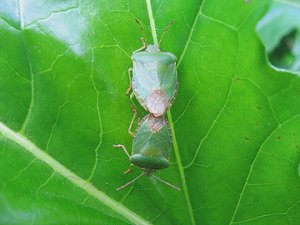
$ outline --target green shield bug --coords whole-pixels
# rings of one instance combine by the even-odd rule
[[[143,175],[147,176],[151,176],[160,181],[172,187],[177,190],[181,190],[179,188],[167,182],[162,180],[154,175],[155,171],[169,167],[170,163],[169,162],[170,154],[172,146],[171,140],[171,136],[169,126],[167,120],[163,117],[156,117],[151,114],[145,116],[138,127],[134,136],[132,147],[132,154],[130,155],[127,150],[125,146],[120,144],[113,146],[117,148],[122,148],[131,161],[131,166],[135,165],[141,168],[142,174],[137,177],[126,184],[116,190],[120,190],[126,187],[135,181]],[[125,172],[126,173],[130,172],[130,168]]]
[[[127,92],[128,94],[131,88],[133,91],[131,97],[132,98],[134,94],[141,105],[156,117],[162,116],[171,106],[176,96],[178,85],[177,79],[176,60],[177,60],[176,56],[169,52],[162,52],[158,45],[147,45],[144,37],[142,39],[143,43],[143,47],[133,53],[131,57],[133,61],[133,68],[129,68],[129,76],[132,71],[132,76],[129,88]],[[174,21],[173,19],[165,30],[159,43],[160,43],[166,32]],[[144,35],[144,30],[137,19],[137,21]]]

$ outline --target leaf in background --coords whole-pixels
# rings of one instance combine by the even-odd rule
[[[274,65],[280,68],[290,69],[294,71],[300,71],[300,53],[299,49],[300,35],[300,5],[298,1],[286,0],[284,1],[274,1],[270,9],[266,15],[260,21],[257,26],[257,31],[265,46],[271,62]]]
[[[112,144],[123,143],[130,149],[132,140],[126,132],[132,115],[129,98],[124,93],[128,86],[127,70],[131,63],[130,54],[140,46],[141,33],[134,20],[139,19],[146,28],[147,39],[151,40],[148,16],[145,1],[51,1],[33,0],[24,2],[7,0],[0,3],[0,208],[0,224],[138,224],[187,224],[222,225],[227,224],[252,225],[265,224],[280,225],[287,224],[296,225],[300,219],[300,183],[298,171],[298,164],[300,157],[300,81],[298,77],[271,69],[264,58],[264,50],[255,33],[255,25],[268,7],[269,1],[188,1],[184,4],[179,0],[152,1],[159,37],[171,19],[175,18],[177,23],[168,31],[161,48],[177,55],[180,84],[179,94],[171,110],[170,123],[174,130],[174,147],[170,168],[159,172],[158,176],[184,189],[178,192],[165,185],[144,177],[130,187],[118,192],[115,189],[141,173],[137,168],[128,176],[121,173],[130,166],[127,157],[120,151],[112,148]]]
[[[291,70],[296,71],[300,71],[300,32],[298,32],[295,38],[295,40],[293,46],[292,52],[295,57],[295,61],[292,68],[291,69]],[[300,14],[300,11],[299,12]]]

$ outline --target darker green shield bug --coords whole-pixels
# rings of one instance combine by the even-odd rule
[[[158,45],[146,45],[145,38],[141,38],[144,44],[142,48],[134,52],[132,55],[133,64],[131,84],[128,93],[132,86],[133,93],[142,106],[156,117],[162,116],[171,107],[176,95],[178,87],[177,76],[176,61],[177,59],[175,55],[169,52],[161,52]],[[174,19],[169,25],[164,32],[163,37],[166,31],[174,21]],[[140,26],[143,32],[144,34],[144,29]],[[139,25],[141,24],[137,21]]]
[[[132,183],[139,178],[144,175],[148,176],[152,176],[156,179],[180,191],[180,189],[162,180],[154,175],[155,171],[158,170],[167,168],[170,164],[169,160],[172,146],[170,130],[167,121],[164,117],[156,117],[149,113],[141,122],[134,136],[132,147],[132,154],[130,155],[124,145],[115,145],[113,147],[122,148],[131,161],[131,165],[129,166],[135,165],[141,168],[142,174],[133,180],[119,188],[116,190],[119,190],[127,186]],[[130,168],[129,170],[124,173],[130,172]]]

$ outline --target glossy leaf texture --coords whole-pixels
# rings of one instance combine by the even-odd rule
[[[159,37],[170,20],[175,18],[176,22],[166,35],[162,43],[162,49],[177,54],[180,87],[178,96],[168,116],[173,132],[173,152],[171,158],[171,167],[158,173],[159,177],[181,188],[180,192],[144,176],[132,186],[119,192],[115,189],[141,173],[137,167],[128,176],[121,173],[129,167],[128,157],[120,150],[111,148],[113,144],[125,144],[129,150],[132,140],[127,131],[132,115],[129,97],[124,94],[129,84],[127,71],[131,64],[130,54],[140,47],[141,33],[133,18],[138,18],[146,29],[146,40],[152,42],[146,3],[140,0],[60,1],[33,0],[25,1],[3,0],[0,4],[0,204],[0,224],[144,224],[259,225],[263,224],[282,225],[297,225],[300,220],[300,181],[298,171],[300,156],[300,79],[296,75],[275,70],[268,65],[262,45],[255,32],[255,26],[269,6],[269,1],[228,1],[212,0],[183,2],[178,0],[151,1]],[[139,117],[146,113],[139,110]]]

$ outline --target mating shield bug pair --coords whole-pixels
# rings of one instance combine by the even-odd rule
[[[161,52],[158,45],[147,45],[145,39],[146,38],[142,38],[143,43],[143,47],[133,53],[132,57],[133,63],[133,69],[129,69],[129,75],[132,71],[133,75],[127,93],[132,89],[133,91],[130,97],[136,96],[137,100],[146,110],[150,112],[139,124],[139,126],[134,134],[131,130],[132,125],[136,117],[136,112],[134,109],[134,114],[128,130],[130,134],[134,137],[132,147],[132,154],[130,155],[124,145],[114,145],[114,147],[123,149],[131,162],[130,167],[135,165],[141,168],[142,174],[116,190],[120,190],[124,188],[135,181],[143,175],[150,176],[178,190],[179,188],[155,176],[154,173],[157,170],[169,167],[169,160],[172,146],[170,129],[167,121],[164,116],[165,112],[170,108],[174,100],[178,88],[176,64],[176,56],[168,52]],[[160,43],[165,33],[174,21],[173,19],[165,30],[159,43]],[[144,35],[144,30],[137,19],[137,21]],[[125,173],[131,172],[129,168]]]

